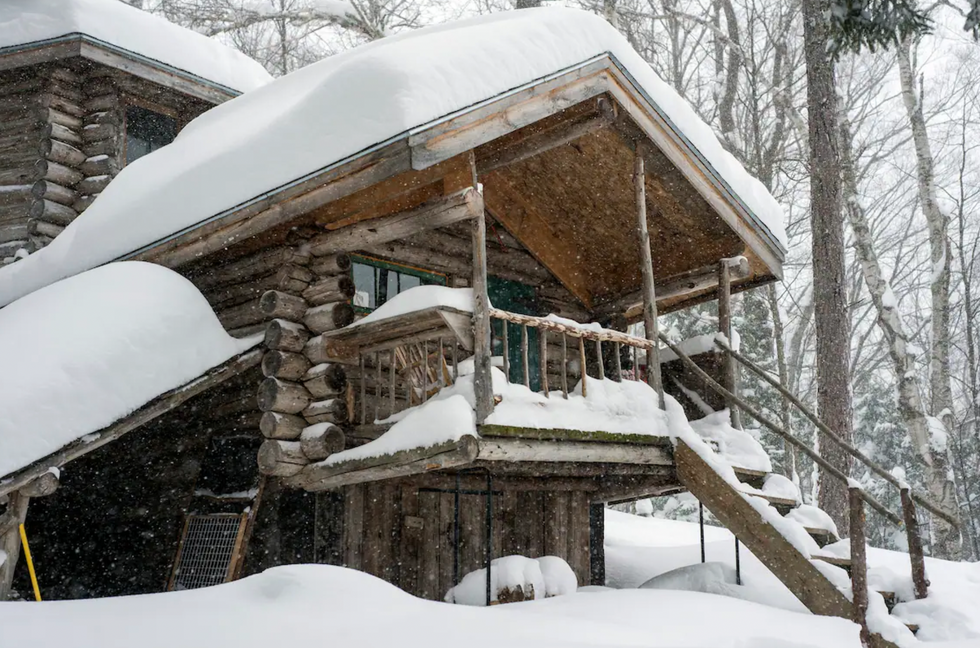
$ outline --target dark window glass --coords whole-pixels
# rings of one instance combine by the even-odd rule
[[[352,269],[356,292],[352,304],[363,312],[373,310],[401,292],[422,285],[446,285],[446,276],[363,257],[355,257]]]
[[[126,160],[127,164],[173,141],[177,133],[177,121],[172,117],[151,111],[141,107],[129,106],[126,112]]]

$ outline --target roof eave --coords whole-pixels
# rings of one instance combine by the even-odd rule
[[[81,33],[73,33],[53,38],[0,48],[0,71],[79,57],[114,68],[213,104],[218,104],[240,95],[240,91],[167,64]]]

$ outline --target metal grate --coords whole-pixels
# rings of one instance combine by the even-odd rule
[[[191,589],[210,586],[226,582],[232,573],[247,515],[234,514],[214,514],[210,515],[188,515],[170,586],[171,590]]]

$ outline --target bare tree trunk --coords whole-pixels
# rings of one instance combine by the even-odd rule
[[[787,365],[784,335],[784,327],[778,304],[775,284],[770,284],[765,288],[766,296],[773,324],[773,331],[777,360],[777,369],[780,383],[789,388],[790,384],[789,373]],[[799,481],[796,475],[796,462],[795,447],[784,440],[782,459],[778,467],[780,472],[795,483]],[[780,402],[780,422],[785,430],[792,430],[791,405],[787,399],[782,398]]]
[[[921,97],[916,93],[914,72],[911,59],[911,42],[905,39],[897,48],[903,102],[907,111],[915,149],[919,200],[928,225],[932,265],[931,288],[932,306],[931,310],[932,340],[930,355],[930,384],[932,413],[944,429],[934,430],[927,440],[930,448],[918,452],[927,466],[929,492],[937,503],[952,514],[958,514],[954,483],[946,475],[948,467],[948,438],[953,422],[953,406],[949,360],[950,337],[949,328],[950,308],[949,304],[951,255],[948,237],[948,218],[938,205],[934,172],[934,161],[922,108]],[[933,554],[941,557],[954,558],[960,554],[960,540],[955,528],[936,518],[934,526]]]
[[[842,124],[840,144],[846,213],[854,234],[855,245],[865,281],[877,313],[877,323],[886,340],[896,375],[898,410],[906,427],[911,442],[923,465],[928,490],[937,503],[952,512],[955,508],[955,496],[951,502],[941,498],[956,493],[949,476],[948,458],[946,451],[934,451],[931,440],[929,415],[922,398],[913,355],[910,350],[909,339],[898,306],[897,300],[881,269],[864,209],[859,200],[857,183],[851,151],[851,135],[846,124]]]
[[[852,406],[848,379],[850,331],[845,278],[845,259],[837,121],[837,103],[834,62],[828,51],[827,17],[829,10],[829,0],[814,0],[803,3],[804,41],[807,73],[808,123],[814,313],[816,330],[816,362],[818,409],[821,419],[845,441],[852,439]],[[847,511],[848,493],[846,485],[821,470],[818,481],[818,505],[830,515],[842,533],[847,534],[849,517]],[[850,473],[850,456],[829,439],[820,437],[820,450],[826,459],[845,474]]]

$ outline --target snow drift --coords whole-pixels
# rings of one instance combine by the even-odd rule
[[[272,77],[260,64],[232,47],[116,0],[4,0],[0,5],[0,48],[15,47],[75,34],[81,34],[240,92],[251,90],[269,82]]]
[[[0,357],[4,358],[4,371],[0,373],[0,477],[44,457],[75,440],[113,423],[161,394],[187,382],[257,343],[258,339],[237,340],[227,335],[202,294],[187,280],[169,269],[137,261],[107,265],[53,284],[0,309]]]

